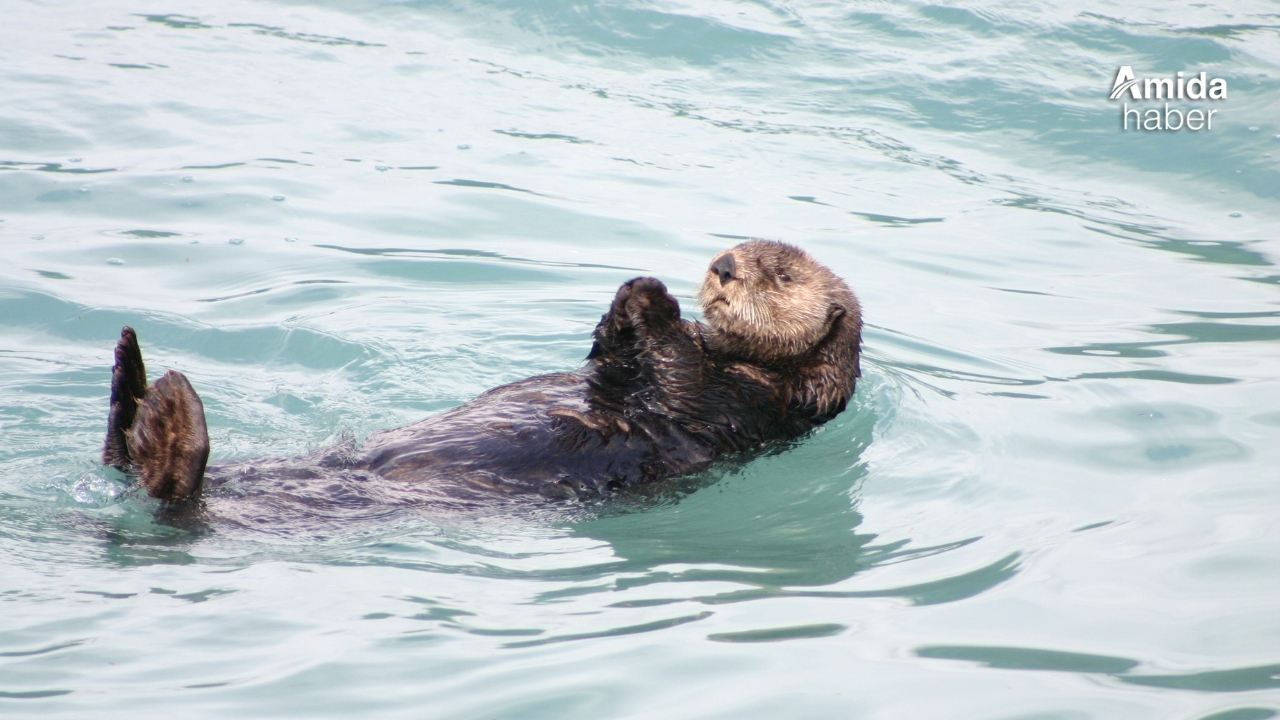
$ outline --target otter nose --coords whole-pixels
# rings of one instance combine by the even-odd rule
[[[732,253],[726,253],[711,264],[711,269],[719,278],[722,286],[728,283],[728,281],[735,278],[736,262]]]

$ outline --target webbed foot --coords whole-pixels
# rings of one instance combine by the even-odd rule
[[[112,381],[111,404],[102,461],[123,470],[136,472],[140,482],[153,497],[165,500],[181,500],[199,496],[209,452],[209,444],[202,402],[182,373],[170,370],[153,386],[147,386],[145,368],[134,330],[126,326],[116,347]]]
[[[103,463],[124,470],[132,463],[124,433],[134,424],[138,400],[146,395],[146,374],[135,332],[132,328],[124,326],[115,350],[115,362],[113,367],[108,425],[102,457]]]

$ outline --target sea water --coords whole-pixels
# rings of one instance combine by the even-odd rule
[[[1280,715],[1280,16],[1273,2],[929,3],[732,0],[276,0],[8,0],[0,22],[0,716],[79,718],[962,718],[1260,720]],[[577,367],[618,284],[638,275],[659,276],[694,317],[694,291],[712,255],[750,236],[798,243],[850,282],[865,305],[863,376],[847,411],[803,440],[646,496],[493,513],[210,502],[207,524],[168,523],[124,475],[99,465],[114,341],[125,324],[137,329],[152,379],[169,367],[186,373],[205,402],[215,461],[296,455],[440,412],[505,381]],[[1212,129],[1124,129],[1123,109],[1214,112]],[[1225,98],[1148,97],[1146,80],[1199,78],[1224,79]],[[1127,66],[1140,91],[1111,94]]]

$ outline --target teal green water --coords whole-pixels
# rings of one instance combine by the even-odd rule
[[[837,718],[1262,720],[1280,715],[1280,16],[1275,3],[969,4],[714,0],[417,2],[308,0],[12,1],[0,20],[0,716],[20,717]],[[662,277],[688,311],[708,259],[746,236],[797,242],[850,281],[866,307],[864,377],[848,412],[793,446],[664,491],[596,506],[474,514],[312,508],[210,500],[220,519],[200,530],[157,523],[154,504],[96,462],[105,422],[112,346],[122,324],[137,327],[151,372],[181,369],[204,397],[216,460],[289,455],[420,418],[522,376],[576,367],[617,285],[641,273]],[[1228,82],[1226,100],[1172,100],[1170,108],[1216,110],[1212,130],[1123,130],[1122,106],[1163,109],[1165,100],[1107,99],[1122,64],[1142,78],[1207,75]]]

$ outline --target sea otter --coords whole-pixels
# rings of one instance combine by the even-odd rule
[[[472,500],[497,495],[529,494],[552,498],[585,498],[700,470],[725,453],[750,450],[798,437],[844,410],[859,376],[861,314],[858,300],[844,281],[801,249],[779,241],[751,240],[719,253],[709,265],[698,293],[705,323],[681,319],[679,305],[659,280],[644,276],[624,283],[593,333],[594,344],[580,369],[533,377],[490,390],[463,405],[411,425],[371,434],[359,449],[349,445],[324,450],[306,458],[209,466],[210,484],[217,485],[229,478],[262,475],[298,480],[336,476],[400,488],[395,496],[418,487],[433,496]],[[136,334],[126,326],[116,347],[103,463],[134,473],[150,495],[168,502],[199,498],[205,485],[209,443],[201,401],[184,375],[171,370],[149,387]]]

